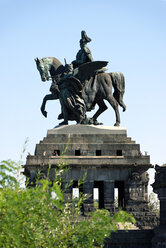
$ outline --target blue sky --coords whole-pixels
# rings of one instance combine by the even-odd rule
[[[30,138],[26,152],[34,153],[35,145],[46,136],[47,130],[52,128],[58,124],[57,116],[60,112],[60,105],[58,101],[47,103],[48,119],[44,118],[39,110],[43,97],[49,92],[50,82],[42,83],[34,61],[34,57],[56,57],[63,63],[65,57],[69,63],[74,60],[79,47],[79,42],[81,30],[85,30],[92,41],[89,45],[94,60],[109,60],[108,71],[122,71],[126,80],[126,91],[123,97],[128,109],[124,114],[120,108],[121,120],[121,126],[126,127],[128,136],[140,144],[142,153],[147,150],[151,157],[151,163],[161,165],[166,162],[166,131],[165,127],[166,121],[165,109],[166,105],[166,78],[165,74],[166,56],[166,0],[97,0],[85,1],[74,0],[68,1],[44,0],[31,0],[27,1],[17,0],[0,0],[0,21],[1,39],[0,54],[1,74],[0,109],[1,115],[0,130],[0,160],[9,159],[18,160],[26,137]],[[114,125],[115,117],[112,108],[106,103],[109,108],[98,120],[108,126]]]

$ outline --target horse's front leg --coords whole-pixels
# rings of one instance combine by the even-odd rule
[[[102,98],[101,100],[97,101],[97,103],[99,107],[99,108],[92,118],[95,125],[96,122],[97,124],[97,120],[98,116],[106,110],[107,110],[108,107],[106,105],[103,100]]]
[[[44,116],[47,117],[47,111],[45,111],[46,102],[49,100],[54,100],[58,99],[56,95],[52,94],[50,94],[46,95],[43,99],[43,101],[41,107],[41,111]]]

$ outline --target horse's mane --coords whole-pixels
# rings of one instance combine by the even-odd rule
[[[52,66],[54,73],[53,71],[54,76],[55,76],[64,72],[64,66],[62,64],[57,58],[53,57],[46,57],[42,59],[44,60],[48,60],[48,59],[52,60]]]
[[[56,75],[60,74],[64,72],[65,68],[62,64],[57,58],[53,57],[53,61],[52,65],[55,71],[55,75]]]
[[[53,61],[53,63],[54,65],[59,67],[59,66],[63,64],[57,59],[58,58],[52,57]]]
[[[52,64],[56,67],[58,67],[63,64],[56,58],[54,57],[45,57],[41,59],[45,61],[52,60]]]

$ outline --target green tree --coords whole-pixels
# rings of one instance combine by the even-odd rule
[[[152,211],[153,212],[157,215],[155,216],[159,218],[160,212],[160,203],[158,199],[156,194],[152,192],[151,192],[149,196],[149,206]]]
[[[20,168],[17,164],[11,161],[3,161],[0,166],[1,187],[0,188],[0,248],[23,248],[28,247],[33,248],[46,247],[50,248],[54,247],[65,248],[71,247],[75,248],[79,248],[103,247],[105,238],[110,237],[111,232],[116,231],[118,227],[119,222],[135,222],[133,217],[122,211],[118,212],[112,218],[107,210],[97,210],[89,214],[88,218],[80,218],[79,201],[75,204],[71,203],[65,203],[62,190],[61,189],[61,177],[65,170],[66,166],[61,162],[56,170],[56,177],[52,186],[48,178],[44,180],[38,180],[35,188],[21,188],[17,179],[10,173],[14,172],[17,176]]]

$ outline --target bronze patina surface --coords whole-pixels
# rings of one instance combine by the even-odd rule
[[[50,80],[52,80],[52,84],[50,88],[51,94],[46,95],[43,100],[41,108],[42,114],[47,118],[47,114],[45,107],[47,100],[53,100],[60,99],[62,113],[57,118],[65,120],[59,124],[68,124],[68,120],[75,120],[79,124],[92,124],[99,125],[97,119],[107,108],[104,100],[108,101],[114,110],[116,118],[115,126],[120,126],[120,116],[118,106],[119,104],[125,112],[126,106],[123,101],[123,97],[125,90],[125,79],[123,74],[119,72],[105,73],[107,62],[105,61],[93,61],[91,52],[86,44],[92,40],[87,35],[85,31],[81,31],[80,47],[81,49],[77,52],[76,59],[70,64],[62,65],[60,61],[53,57],[47,57],[42,59],[36,58],[35,61],[43,82]],[[86,112],[93,110],[96,104],[100,107],[92,117],[87,119]]]

